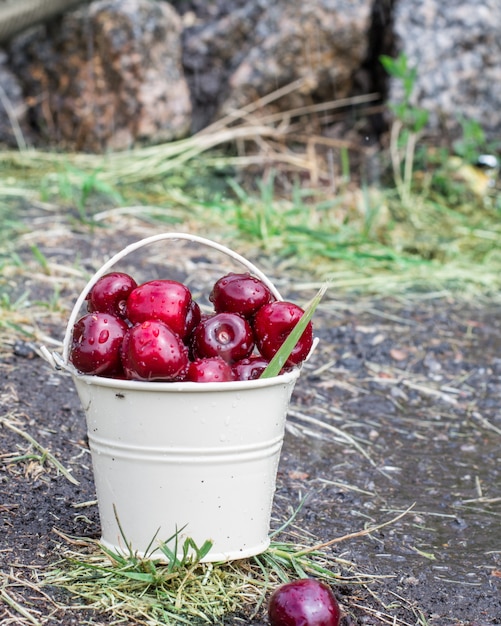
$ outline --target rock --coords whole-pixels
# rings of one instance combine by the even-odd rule
[[[423,0],[418,3],[408,0],[313,0],[301,3],[284,0],[99,0],[18,35],[6,48],[8,60],[0,64],[0,85],[9,92],[0,107],[0,140],[14,145],[20,134],[5,111],[5,102],[10,102],[24,132],[30,128],[38,133],[36,143],[83,151],[121,150],[137,144],[167,142],[201,129],[224,114],[238,110],[283,87],[301,80],[301,86],[271,105],[276,112],[356,95],[378,92],[383,102],[398,103],[402,98],[402,81],[389,79],[378,60],[381,53],[406,54],[410,66],[418,69],[412,104],[430,111],[429,133],[451,141],[461,134],[460,116],[480,123],[490,141],[499,141],[501,122],[501,9],[500,0],[450,0]],[[352,117],[343,124],[322,122],[321,132],[334,139],[349,136],[355,125]],[[372,114],[370,122],[375,146],[386,129],[380,114]]]
[[[223,100],[228,97],[229,78],[252,48],[256,26],[268,3],[267,0],[233,0],[229,5],[223,0],[218,0],[208,3],[204,0],[196,0],[190,4],[190,11],[184,14],[185,26],[183,38],[183,63],[187,79],[190,86],[194,108],[193,131],[199,130],[213,121]],[[179,5],[180,10],[187,10],[189,4],[184,0]]]
[[[198,0],[184,1],[175,5],[196,16],[192,23],[186,26],[183,41],[183,62],[193,96],[195,131],[222,115],[242,107],[275,90],[303,78],[302,88],[279,101],[275,109],[283,110],[310,104],[313,97],[315,101],[330,100],[350,95],[358,72],[367,55],[371,22],[372,0],[314,0],[303,5],[286,0],[270,3],[265,0],[216,0],[210,3],[211,12]]]
[[[394,27],[397,53],[402,51],[407,57],[409,66],[417,68],[413,100],[414,104],[430,111],[429,128],[435,134],[445,131],[449,136],[458,135],[460,130],[459,116],[479,123],[489,139],[499,141],[501,125],[501,3],[497,0],[485,0],[480,3],[475,0],[423,0],[417,4],[414,0],[397,0],[394,12]],[[402,84],[397,80],[391,80],[389,98],[391,102],[399,102],[402,98]]]
[[[65,14],[61,20],[37,28],[15,39],[11,47],[13,65],[25,84],[25,91],[33,96],[32,116],[52,144],[56,140],[66,148],[84,151],[98,151],[124,149],[140,142],[156,142],[173,140],[188,134],[191,123],[191,104],[189,90],[181,67],[181,21],[177,12],[167,3],[148,0],[100,0],[84,8]]]
[[[29,132],[26,121],[26,108],[22,92],[22,88],[18,79],[8,67],[6,53],[0,50],[0,142],[5,144],[10,147],[17,146],[21,148],[25,147],[26,137]]]
[[[261,16],[252,35],[252,44],[229,79],[229,94],[221,107],[222,113],[238,109],[275,90],[299,79],[303,81],[300,89],[281,101],[280,108],[285,109],[309,104],[313,95],[317,102],[342,98],[350,95],[354,84],[354,77],[366,57],[368,50],[368,35],[371,24],[372,0],[313,0],[307,3],[292,3],[288,0],[280,0],[268,5],[268,9]]]

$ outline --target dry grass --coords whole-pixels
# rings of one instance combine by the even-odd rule
[[[18,465],[24,465],[24,474],[33,476],[44,472],[48,466],[54,469],[71,483],[75,486],[79,484],[78,480],[64,466],[51,451],[42,445],[30,434],[26,430],[26,426],[21,416],[14,413],[8,413],[0,417],[0,428],[6,428],[27,442],[28,446],[24,449],[20,446],[14,451],[0,454],[0,459],[6,466],[7,470],[11,467]]]
[[[227,116],[189,138],[175,142],[103,155],[62,153],[32,150],[0,152],[0,160],[5,174],[0,180],[0,196],[8,204],[22,198],[38,205],[48,216],[57,212],[59,201],[71,208],[83,225],[93,229],[120,226],[120,220],[133,219],[136,227],[147,222],[170,230],[180,226],[195,233],[211,231],[241,248],[252,246],[275,258],[286,270],[299,264],[321,281],[330,279],[336,292],[394,294],[410,291],[441,291],[472,298],[482,293],[497,293],[501,286],[499,195],[495,179],[484,185],[481,192],[468,180],[466,164],[431,151],[413,177],[409,202],[403,204],[395,186],[384,174],[391,159],[381,149],[365,146],[361,140],[327,138],[322,134],[322,115],[344,117],[347,110],[355,110],[360,118],[369,113],[376,94],[324,103],[275,114],[269,107],[283,96],[301,88],[300,80]],[[233,167],[223,193],[212,189],[214,171]],[[234,180],[245,171],[255,188],[249,191]],[[88,207],[93,197],[96,205],[104,200],[106,207]]]
[[[17,152],[9,151],[0,152],[0,161],[7,167],[16,167],[26,171],[42,173],[57,167],[71,165],[82,170],[98,172],[100,179],[114,185],[122,181],[130,185],[167,176],[187,163],[216,148],[232,145],[236,147],[238,155],[231,157],[216,157],[208,159],[212,166],[233,165],[239,167],[254,165],[279,164],[288,171],[308,171],[312,185],[318,184],[320,180],[332,180],[333,174],[325,163],[321,163],[315,150],[319,146],[338,149],[345,148],[359,151],[360,147],[350,141],[329,139],[316,134],[310,136],[304,133],[304,127],[296,123],[297,118],[342,110],[351,107],[369,104],[377,100],[379,95],[371,94],[327,102],[278,113],[262,113],[266,106],[286,95],[301,88],[304,80],[298,80],[217,121],[191,137],[169,143],[101,156],[81,153],[67,153],[47,152],[29,149]]]
[[[114,620],[129,620],[133,618],[135,623],[153,626],[169,624],[220,623],[224,616],[237,613],[251,619],[265,611],[267,598],[278,585],[293,579],[313,576],[333,585],[356,585],[366,588],[381,578],[358,570],[356,564],[336,556],[328,549],[337,544],[368,535],[396,522],[408,513],[410,509],[385,522],[329,541],[311,545],[305,544],[301,529],[290,528],[295,542],[273,540],[268,550],[262,554],[248,559],[224,563],[199,563],[197,559],[182,561],[175,565],[139,558],[132,552],[125,556],[104,548],[94,541],[64,537],[67,547],[62,549],[64,560],[44,575],[44,584],[63,588],[90,608],[98,612],[112,615]],[[284,532],[293,520],[288,520],[279,531]],[[391,621],[396,626],[405,626],[407,622]]]

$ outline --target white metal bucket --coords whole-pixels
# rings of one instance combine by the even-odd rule
[[[274,378],[218,383],[164,382],[145,382],[80,375],[68,361],[73,326],[87,295],[95,282],[126,254],[151,242],[163,239],[186,239],[210,246],[236,259],[267,284],[277,299],[282,299],[274,286],[253,264],[231,250],[209,240],[182,233],[164,233],[133,244],[110,259],[91,279],[80,295],[70,316],[63,345],[63,356],[43,350],[45,357],[54,365],[70,371],[85,413],[101,523],[102,543],[108,547],[127,554],[131,549],[140,555],[162,558],[157,544],[178,533],[179,552],[186,538],[191,538],[199,546],[209,539],[213,546],[203,560],[207,562],[232,560],[252,556],[265,550],[269,544],[269,528],[278,467],[290,397],[300,372],[299,368]]]
[[[268,534],[277,470],[283,438],[288,404],[298,374],[297,370],[284,376],[254,381],[219,383],[151,383],[114,380],[88,376],[73,376],[85,412],[102,528],[102,541],[109,547],[125,550],[122,531],[133,549],[143,554],[154,539],[165,540],[179,530],[179,546],[190,536],[200,547],[207,538],[214,543],[205,561],[219,561],[237,559],[260,553],[269,546]]]

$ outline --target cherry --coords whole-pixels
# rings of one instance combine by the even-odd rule
[[[247,357],[251,354],[254,348],[254,344],[252,328],[244,318],[235,313],[221,312],[213,315],[201,321],[193,331],[191,345],[193,358],[202,358],[220,356],[227,362],[232,363]]]
[[[304,312],[302,308],[290,302],[282,301],[275,301],[265,305],[259,309],[253,320],[253,326],[256,345],[259,351],[265,359],[271,360],[280,347],[301,318]],[[311,349],[313,341],[313,329],[310,321],[285,364],[291,366],[300,363],[307,357]]]
[[[209,296],[214,305],[214,313],[203,313],[186,285],[174,280],[161,279],[148,281],[138,285],[131,276],[122,272],[111,272],[100,277],[87,295],[87,306],[90,316],[75,325],[70,358],[81,372],[110,376],[121,376],[143,380],[183,380],[189,373],[189,380],[251,380],[259,377],[304,313],[301,308],[290,302],[277,302],[270,289],[263,281],[249,273],[228,273],[215,282]],[[313,342],[312,326],[310,322],[283,367],[283,371],[293,368],[308,356]],[[108,325],[103,332],[101,315],[107,315]],[[233,367],[222,367],[221,360]],[[198,362],[190,368],[190,361]]]
[[[89,312],[97,312],[110,313],[121,318],[126,318],[126,301],[131,291],[137,287],[137,283],[130,275],[120,272],[111,272],[100,277],[93,286],[87,296],[87,308]]]
[[[120,352],[123,339],[128,329],[125,321],[109,313],[96,312],[86,314],[77,321],[74,326],[70,351],[70,360],[79,371],[86,374],[105,376],[111,376],[117,374],[121,371]]]
[[[268,606],[268,615],[271,626],[339,626],[341,612],[339,605],[332,591],[326,584],[314,579],[303,579],[283,584],[274,591],[270,598]]]
[[[121,356],[124,371],[127,378],[139,380],[175,381],[184,380],[189,365],[188,350],[179,336],[166,324],[162,321],[153,319],[138,323],[131,327],[127,332],[122,345]]]
[[[252,355],[247,358],[241,360],[234,363],[232,367],[234,376],[236,380],[251,380],[259,378],[262,373],[269,363],[270,362],[259,355]]]
[[[191,334],[194,329],[199,323],[201,321],[202,315],[200,307],[196,301],[192,300],[188,308],[186,319],[186,330],[185,334],[183,338],[185,341],[188,340]]]
[[[259,279],[253,276],[249,273],[230,273],[216,281],[209,296],[210,301],[214,304],[215,312],[229,312],[238,313],[248,319],[252,317],[260,307],[271,301],[273,297],[268,287]]]
[[[192,307],[192,297],[188,288],[180,282],[166,279],[162,280],[154,280],[143,283],[131,291],[126,303],[127,318],[133,323],[139,323],[154,319],[162,320],[176,333],[183,339],[188,335],[196,313]]]
[[[186,380],[193,382],[224,382],[234,380],[234,374],[231,366],[219,356],[197,359],[190,363],[187,375]]]

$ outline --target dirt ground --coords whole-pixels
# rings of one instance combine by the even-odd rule
[[[375,532],[334,544],[328,550],[356,564],[359,571],[375,577],[369,586],[345,585],[333,588],[344,609],[343,625],[490,626],[501,623],[501,409],[501,324],[498,298],[465,302],[443,294],[406,294],[392,298],[346,297],[328,291],[314,321],[320,343],[297,383],[290,409],[275,498],[273,524],[277,526],[307,497],[294,526],[321,542],[391,520],[412,506],[404,517]],[[110,624],[109,616],[84,609],[56,589],[38,585],[45,571],[60,559],[66,536],[98,538],[100,530],[84,416],[70,378],[54,370],[39,356],[39,344],[62,339],[67,314],[90,272],[125,244],[163,229],[121,216],[94,230],[77,226],[64,216],[32,209],[31,232],[21,237],[15,251],[25,263],[9,270],[2,280],[12,299],[25,295],[25,306],[4,314],[0,360],[0,583],[0,624]],[[135,261],[139,273],[168,272],[171,277],[187,279],[194,289],[215,271],[206,252],[184,249],[179,256],[157,251]],[[305,303],[316,291],[299,272],[293,278],[264,258],[258,261],[287,299]],[[245,606],[240,614],[225,618],[224,624],[267,624],[263,611],[251,622]],[[71,473],[67,477],[55,468],[52,457]],[[18,330],[25,326],[36,333],[35,341]]]

